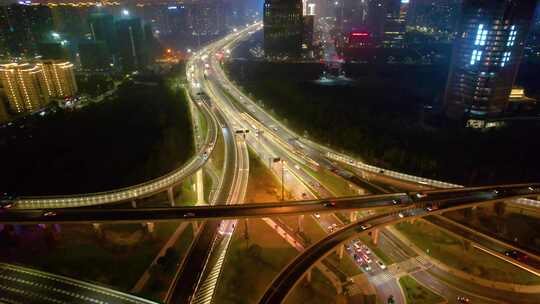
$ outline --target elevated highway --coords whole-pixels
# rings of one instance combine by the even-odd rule
[[[500,199],[506,200],[514,196],[519,197],[536,196],[540,194],[540,184],[519,184],[515,185],[506,185],[435,190],[420,192],[373,195],[317,200],[257,204],[227,205],[204,206],[169,208],[133,208],[129,209],[109,208],[71,208],[55,210],[53,216],[42,210],[23,210],[13,209],[0,211],[0,223],[11,223],[15,224],[32,223],[67,223],[132,222],[155,221],[221,219],[230,218],[271,217],[285,215],[294,215],[321,212],[332,212],[365,209],[386,208],[393,207],[397,209],[409,208],[418,204],[438,204],[445,200],[468,199],[483,199],[487,197],[491,200]]]
[[[366,234],[381,227],[430,215],[434,215],[449,211],[462,209],[500,201],[511,200],[538,194],[538,188],[533,193],[523,194],[530,191],[527,187],[519,186],[509,187],[495,194],[494,189],[477,190],[460,197],[454,198],[439,199],[431,202],[417,202],[402,210],[373,216],[348,225],[329,235],[308,248],[288,264],[273,281],[259,302],[261,304],[271,304],[282,303],[304,275],[317,263],[333,252],[340,245],[362,234]],[[425,208],[426,204],[437,205],[438,208]]]
[[[159,304],[156,302],[105,287],[74,279],[16,265],[0,263],[0,303],[49,303],[66,304],[70,303],[119,304]]]

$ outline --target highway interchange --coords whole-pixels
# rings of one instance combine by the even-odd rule
[[[175,279],[166,299],[166,303],[211,303],[215,288],[210,273],[220,273],[222,265],[215,261],[226,252],[237,218],[321,213],[320,221],[324,227],[335,223],[335,218],[325,215],[341,210],[388,208],[386,213],[358,221],[335,231],[303,252],[283,270],[263,297],[260,303],[280,303],[306,272],[337,247],[362,233],[381,228],[381,246],[404,259],[411,256],[396,248],[399,241],[383,230],[383,226],[456,208],[463,208],[498,200],[531,196],[538,197],[538,184],[478,188],[465,188],[436,181],[420,179],[421,183],[440,188],[449,187],[453,189],[420,191],[428,198],[415,198],[417,192],[374,195],[334,199],[330,199],[333,195],[322,183],[299,166],[320,166],[327,169],[340,168],[334,161],[343,155],[300,137],[283,125],[233,85],[222,70],[220,60],[216,54],[225,54],[261,26],[256,24],[230,35],[203,48],[192,57],[187,66],[191,94],[199,109],[211,123],[210,133],[196,156],[184,167],[158,180],[109,193],[84,195],[71,197],[22,199],[10,212],[0,212],[0,223],[112,222],[142,222],[180,219],[200,222],[198,233],[176,274]],[[225,152],[224,167],[217,192],[210,206],[150,209],[140,208],[70,208],[131,200],[166,190],[202,168],[215,145],[219,131],[224,140]],[[286,169],[285,183],[295,197],[303,197],[306,201],[242,205],[247,187],[249,169],[248,146],[263,160],[279,158]],[[417,280],[440,286],[441,293],[452,289],[425,270],[414,275]],[[402,298],[396,294],[396,280],[386,282],[377,292],[384,298],[391,294],[396,295],[396,303],[404,303]],[[397,179],[399,174],[373,167],[371,171]],[[54,216],[46,216],[44,211],[54,208],[68,208],[55,210]],[[478,303],[495,303],[488,299],[471,297]],[[425,206],[440,205],[438,210],[427,211]],[[237,133],[238,130],[249,130],[247,136]],[[376,269],[370,279],[384,272]],[[449,296],[454,303],[456,292],[450,292]],[[125,303],[112,299],[106,303]],[[280,168],[271,168],[278,173]],[[416,178],[408,176],[404,180]],[[300,145],[302,153],[297,152]]]

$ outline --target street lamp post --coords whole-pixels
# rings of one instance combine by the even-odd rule
[[[284,200],[284,162],[286,161],[282,160],[281,161],[282,180],[281,191],[281,196],[283,202]]]
[[[279,157],[276,157],[271,159],[273,163],[281,162],[281,200],[284,201],[284,168],[285,160],[284,160]]]

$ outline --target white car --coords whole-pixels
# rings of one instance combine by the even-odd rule
[[[370,224],[364,224],[360,226],[363,230],[366,230],[370,228],[371,227],[373,226]]]
[[[319,213],[316,213],[314,214],[315,218],[320,219],[321,217]]]
[[[386,266],[382,261],[379,260],[375,262],[379,265],[380,268],[384,270],[384,269],[388,268]]]

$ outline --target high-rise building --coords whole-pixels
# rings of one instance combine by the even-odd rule
[[[265,55],[270,58],[279,58],[283,59],[290,58],[299,58],[301,54],[303,31],[303,27],[302,4],[301,0],[266,0],[264,4],[264,15],[263,19],[264,25],[264,45]]]
[[[192,4],[192,27],[194,36],[214,37],[223,33],[225,26],[225,19],[224,4],[222,0],[200,0]]]
[[[77,91],[77,86],[73,69],[73,64],[67,61],[45,60],[37,65],[41,66],[50,97],[67,97],[74,96]]]
[[[0,80],[7,96],[11,110],[16,113],[21,113],[34,111],[44,106],[48,103],[50,94],[51,87],[46,81],[43,70],[41,66],[26,63],[22,64],[14,63],[0,65]]]
[[[145,65],[144,42],[144,34],[140,19],[135,17],[123,18],[116,21],[117,45],[118,48],[119,62],[122,67],[125,71],[131,71],[136,70]]]
[[[406,19],[407,7],[408,3],[405,3],[401,0],[386,0],[384,8],[386,12],[385,20],[384,25],[383,44],[388,47],[402,47],[403,45],[404,38],[406,26]]]
[[[13,4],[11,5],[0,6],[0,35],[6,43],[9,53],[13,56],[17,56],[34,57],[37,53],[37,45],[46,35],[52,31],[53,27],[51,12],[47,6],[37,5],[27,5]]]
[[[113,16],[109,14],[103,13],[96,13],[90,15],[88,19],[88,23],[91,36],[93,41],[103,41],[107,47],[108,51],[111,55],[116,53],[117,49],[116,40],[116,35]]]
[[[112,62],[110,54],[106,45],[104,41],[86,41],[79,44],[79,52],[81,63],[82,68],[86,70],[101,70],[101,71],[110,69]]]
[[[307,15],[303,16],[303,32],[302,45],[302,49],[305,53],[307,52],[309,57],[312,57],[314,33],[314,16],[312,15]]]
[[[460,5],[462,0],[440,0],[436,1],[430,0],[409,0],[406,7],[407,11],[407,24],[408,26],[428,28],[435,31],[450,32],[454,31],[456,26],[458,16],[459,16]]]
[[[462,10],[458,25],[457,37],[454,46],[445,97],[445,107],[447,116],[456,119],[471,117],[477,118],[487,118],[497,116],[506,109],[510,92],[514,82],[522,56],[525,41],[536,4],[536,0],[463,0]]]
[[[365,17],[365,21],[366,27],[374,41],[379,41],[383,39],[385,29],[386,17],[387,17],[386,2],[383,0],[368,0],[367,3],[367,12]]]
[[[367,21],[368,1],[347,0],[343,0],[341,1],[337,1],[331,5],[335,6],[336,14],[336,25],[339,30],[345,33],[362,28],[365,28]]]

